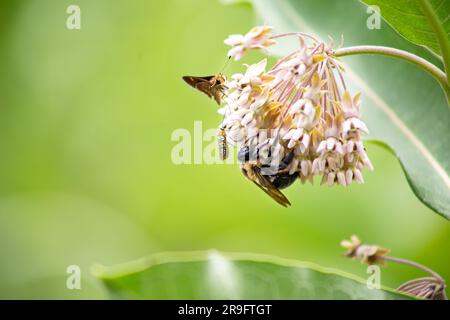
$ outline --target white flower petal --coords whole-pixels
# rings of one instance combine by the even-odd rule
[[[290,175],[294,174],[297,170],[298,168],[299,160],[296,158],[294,158],[291,163],[290,166],[289,173]]]
[[[289,130],[283,137],[283,140],[290,140],[292,137],[295,131],[295,129],[293,129]]]
[[[342,144],[340,142],[336,142],[335,148],[336,152],[342,155],[344,154],[343,147],[342,149]]]
[[[292,138],[289,142],[287,147],[290,149],[294,147],[296,145],[297,141],[298,140],[294,140]]]
[[[350,163],[354,161],[354,157],[355,158],[353,153],[350,153],[346,155],[346,161]]]
[[[299,75],[300,76],[301,76],[305,73],[306,69],[306,68],[305,64],[301,64],[298,68],[297,71]]]
[[[303,176],[308,176],[309,174],[310,166],[310,162],[306,160],[302,160],[301,165],[301,172]]]
[[[369,158],[367,157],[363,158],[362,159],[366,167],[371,171],[375,170],[374,169],[374,168]]]
[[[302,144],[306,147],[304,148],[308,148],[310,140],[310,138],[309,134],[304,134],[302,140]]]
[[[345,150],[346,148],[346,153],[350,153],[353,152],[354,148],[354,144],[355,145],[353,140],[351,140],[347,142]]]
[[[257,136],[259,131],[256,127],[252,127],[247,130],[247,134],[248,138],[252,138]]]
[[[346,181],[347,185],[350,185],[352,183],[353,177],[353,171],[350,169],[349,168],[346,172]]]
[[[347,135],[351,128],[351,122],[347,120],[343,122],[342,127],[342,131],[345,137]]]
[[[326,140],[324,140],[320,142],[318,147],[316,151],[318,153],[320,153],[326,148],[327,144]]]
[[[317,174],[319,173],[319,159],[314,159],[312,163],[312,173]]]
[[[231,46],[235,46],[239,44],[242,44],[244,40],[244,36],[239,34],[235,34],[231,35],[225,40],[224,41],[225,44]]]
[[[241,122],[241,125],[245,126],[249,124],[253,119],[253,112],[248,112],[243,118]]]
[[[361,141],[356,141],[355,144],[356,145],[356,149],[358,152],[358,153],[362,154],[360,153],[365,153],[364,146],[363,142]]]
[[[236,46],[232,48],[228,51],[228,57],[234,57],[235,61],[240,60],[244,54],[245,48],[242,46]]]
[[[249,66],[245,75],[247,78],[251,78],[256,77],[263,73],[265,70],[267,63],[267,59],[263,59],[263,60],[256,64],[251,65]]]
[[[302,99],[297,100],[292,106],[291,105],[290,112],[294,113],[300,110],[300,109],[306,102],[306,100]]]
[[[328,138],[326,141],[327,150],[332,150],[334,147],[336,142],[334,138]]]
[[[355,127],[366,134],[369,134],[369,131],[365,123],[359,119],[356,119],[355,117]]]
[[[335,174],[334,172],[330,172],[329,174],[328,172],[327,178],[327,182],[328,186],[332,186],[334,183],[335,178]]]
[[[343,171],[339,171],[337,174],[338,183],[343,186],[346,186],[346,179],[345,175]]]
[[[354,169],[354,173],[355,181],[359,184],[363,184],[364,182],[364,181],[361,171],[357,169]]]
[[[295,129],[292,135],[291,139],[294,140],[299,140],[303,133],[303,130],[299,128],[297,129]]]

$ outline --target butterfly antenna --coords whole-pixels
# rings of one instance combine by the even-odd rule
[[[224,64],[220,73],[221,74],[223,73],[228,65],[230,60],[231,60],[231,57],[228,57]]]

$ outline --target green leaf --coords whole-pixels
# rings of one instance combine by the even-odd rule
[[[228,254],[212,251],[204,252],[167,253],[156,255],[123,265],[109,268],[96,265],[93,270],[94,274],[101,279],[108,290],[112,298],[121,299],[412,299],[411,297],[397,293],[389,289],[369,290],[364,280],[333,270],[327,269],[311,264],[267,256],[240,253]]]
[[[345,65],[351,91],[362,91],[362,110],[363,118],[371,131],[369,139],[383,141],[393,150],[401,162],[409,183],[417,197],[430,208],[448,219],[450,218],[450,114],[445,95],[437,81],[430,75],[417,67],[405,61],[385,56],[360,55],[341,58]],[[326,40],[329,35],[336,39],[345,38],[345,46],[363,45],[367,44],[394,47],[411,52],[437,64],[439,60],[426,49],[419,47],[404,39],[388,26],[384,26],[379,30],[367,29],[367,19],[371,16],[366,12],[367,6],[357,1],[305,0],[301,1],[289,0],[272,1],[268,0],[252,0],[259,21],[275,27],[277,33],[300,31],[312,33]],[[292,52],[297,46],[296,38],[280,41],[278,45],[273,47],[273,53],[279,56]],[[386,184],[390,183],[387,177]]]
[[[414,0],[361,0],[368,5],[375,5],[379,7],[381,15],[388,23],[404,37],[415,44],[424,46],[428,48],[438,55],[443,56],[432,25],[424,13],[418,0]],[[450,0],[430,0],[429,3],[437,15],[440,23],[443,27],[448,38],[450,41],[450,22],[449,18],[450,8]]]

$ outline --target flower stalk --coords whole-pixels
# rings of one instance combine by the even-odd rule
[[[388,56],[398,58],[412,63],[421,68],[432,75],[440,84],[446,94],[447,100],[450,107],[450,87],[448,78],[444,72],[436,66],[425,59],[422,58],[409,52],[389,47],[379,46],[361,45],[363,46],[356,46],[341,48],[334,50],[334,54],[336,57],[340,57],[361,54],[375,54]]]

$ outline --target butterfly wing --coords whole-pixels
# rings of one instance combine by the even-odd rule
[[[217,76],[211,75],[213,76],[205,76],[201,77],[197,76],[183,76],[182,79],[188,84],[194,88],[196,88],[197,84],[201,82],[210,82]]]
[[[214,76],[197,77],[195,76],[184,76],[183,79],[187,84],[196,89],[202,92],[208,96],[208,97],[212,98],[214,94],[212,90],[212,89],[214,85]]]
[[[196,89],[206,94],[209,98],[213,98],[219,105],[222,101],[226,87],[224,86],[223,81],[218,79],[219,76],[206,76],[202,77],[192,76],[184,76],[183,79],[187,84]],[[220,75],[220,79],[223,77]]]

